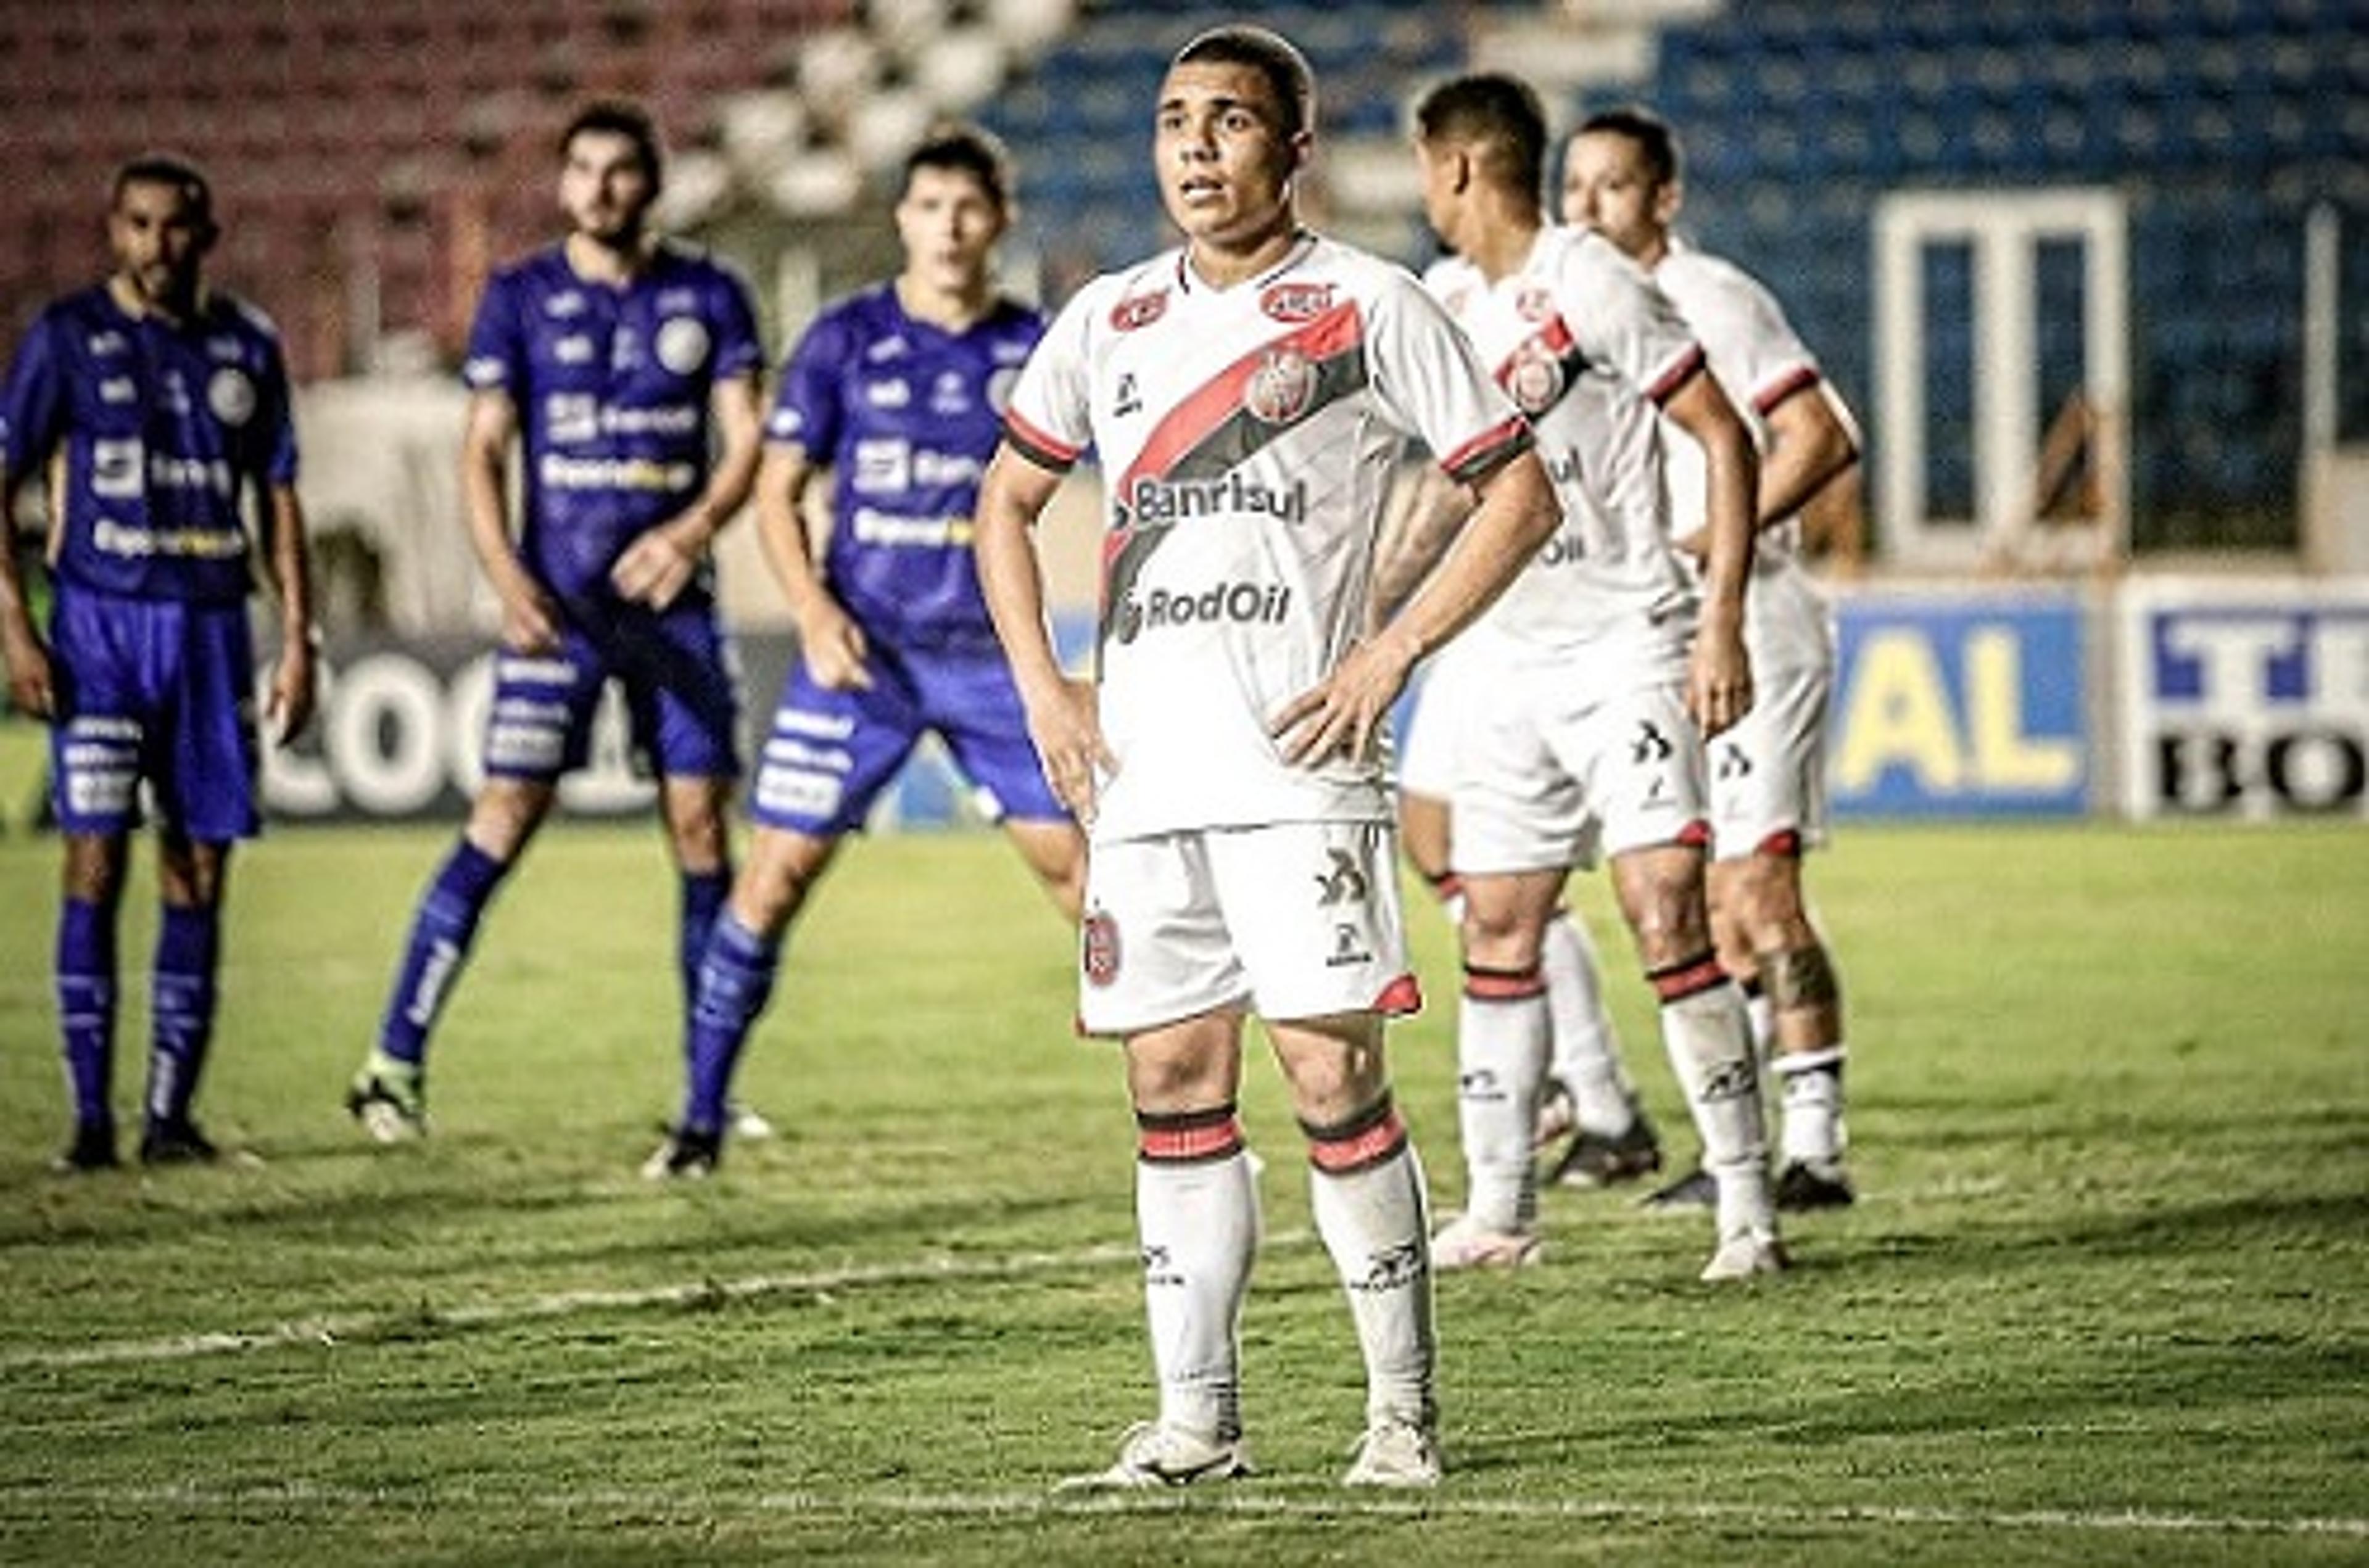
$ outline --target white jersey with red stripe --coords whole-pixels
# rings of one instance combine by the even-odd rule
[[[1395,462],[1408,436],[1421,441],[1454,478],[1478,478],[1530,443],[1528,429],[1436,303],[1404,269],[1340,243],[1304,234],[1276,268],[1223,290],[1195,276],[1181,249],[1093,280],[1069,302],[1024,370],[1006,411],[1006,441],[1039,464],[1060,471],[1094,448],[1106,483],[1099,646],[1100,723],[1117,766],[1100,790],[1093,834],[1098,842],[1196,829],[1302,821],[1387,819],[1390,805],[1379,762],[1336,759],[1316,768],[1287,765],[1268,726],[1288,702],[1321,682],[1362,628],[1376,543]]]
[[[1528,419],[1563,509],[1565,522],[1485,618],[1489,635],[1539,650],[1591,649],[1585,671],[1627,683],[1629,677],[1683,658],[1697,595],[1670,547],[1657,407],[1703,364],[1702,351],[1677,313],[1640,269],[1608,241],[1585,230],[1551,225],[1541,229],[1523,267],[1491,284],[1477,268],[1459,259],[1434,269],[1427,281]]]
[[[1825,395],[1823,370],[1768,290],[1739,266],[1675,241],[1652,275],[1701,341],[1714,374],[1765,454],[1771,449],[1769,412],[1793,395]],[[1823,666],[1833,661],[1831,609],[1799,561],[1799,520],[1787,519],[1758,531],[1746,606],[1746,643],[1756,673]],[[1706,464],[1700,447],[1673,423],[1665,430],[1665,450],[1676,532],[1681,535],[1702,525]]]

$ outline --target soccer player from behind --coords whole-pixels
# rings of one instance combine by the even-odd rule
[[[1150,1489],[1242,1474],[1239,1323],[1259,1227],[1253,1168],[1237,1108],[1247,1017],[1261,1016],[1309,1147],[1315,1221],[1347,1295],[1368,1371],[1367,1429],[1344,1480],[1350,1485],[1431,1486],[1439,1477],[1425,1183],[1386,1073],[1382,1020],[1417,1002],[1397,903],[1388,791],[1374,745],[1413,665],[1477,614],[1554,527],[1555,509],[1524,424],[1439,309],[1402,269],[1300,227],[1295,189],[1312,148],[1313,81],[1298,50],[1265,29],[1232,26],[1198,35],[1174,55],[1159,91],[1152,151],[1164,205],[1184,245],[1087,284],[1062,311],[1020,379],[981,499],[977,544],[983,584],[1050,781],[1088,826],[1092,844],[1081,953],[1081,1025],[1121,1039],[1137,1126],[1136,1203],[1160,1413],[1127,1434],[1116,1462],[1076,1484]],[[1099,452],[1107,494],[1097,680],[1071,681],[1053,656],[1031,531],[1063,475],[1090,446]],[[1482,499],[1437,570],[1386,626],[1360,640],[1388,475],[1409,434]]]
[[[1067,919],[1075,921],[1083,877],[1083,838],[1045,779],[982,599],[970,540],[979,486],[1011,384],[1045,328],[1041,315],[995,287],[991,257],[1011,219],[1012,177],[1002,147],[976,127],[947,126],[909,154],[895,217],[905,262],[898,276],[828,306],[787,358],[768,429],[757,494],[763,544],[796,620],[800,656],[785,684],[755,778],[750,852],[706,945],[685,1043],[686,1092],[680,1118],[644,1170],[652,1178],[706,1175],[721,1157],[728,1086],[745,1042],[772,991],[788,927],[848,833],[858,830],[924,734],[935,732]],[[831,473],[835,516],[824,561],[813,561],[801,505],[816,475]]]
[[[58,300],[41,312],[12,361],[0,406],[0,518],[11,517],[23,486],[45,475],[50,486],[48,558],[54,587],[47,644],[34,628],[13,554],[0,550],[0,644],[15,705],[51,723],[53,804],[65,851],[54,979],[76,1127],[57,1168],[89,1172],[119,1162],[110,1096],[118,990],[117,919],[143,782],[155,807],[160,919],[153,967],[152,1043],[139,1158],[150,1164],[213,1160],[218,1151],[191,1116],[215,1022],[222,911],[232,845],[258,831],[256,677],[246,601],[253,582],[247,509],[252,503],[278,596],[281,647],[264,715],[277,743],[304,727],[315,696],[307,562],[288,378],[275,328],[251,306],[204,283],[203,265],[218,236],[208,180],[181,160],[147,155],[115,174],[107,224],[114,266],[107,280]]]
[[[1463,885],[1465,987],[1459,1030],[1459,1109],[1470,1188],[1467,1210],[1434,1241],[1439,1267],[1509,1265],[1528,1261],[1538,1246],[1532,1134],[1550,1047],[1540,944],[1571,869],[1602,857],[1661,1009],[1662,1036],[1718,1182],[1716,1247],[1702,1277],[1731,1280],[1781,1269],[1745,1002],[1715,958],[1706,907],[1704,740],[1737,722],[1754,700],[1742,626],[1756,464],[1748,437],[1682,322],[1636,266],[1599,235],[1548,223],[1542,212],[1545,118],[1535,91],[1512,76],[1485,73],[1442,84],[1417,106],[1415,150],[1427,219],[1460,262],[1435,271],[1432,285],[1532,424],[1563,508],[1564,527],[1476,631],[1492,668],[1468,702],[1453,795],[1453,866]],[[1668,544],[1658,445],[1660,416],[1686,429],[1707,449],[1705,567],[1700,599]]]
[[[1688,246],[1671,232],[1683,199],[1679,140],[1665,121],[1640,108],[1619,108],[1590,116],[1565,146],[1562,216],[1595,229],[1649,271],[1702,342],[1713,374],[1737,402],[1763,454],[1756,502],[1757,545],[1746,599],[1746,642],[1761,694],[1750,715],[1715,741],[1711,762],[1715,849],[1709,883],[1721,961],[1752,996],[1757,1033],[1782,1086],[1778,1206],[1793,1211],[1848,1206],[1855,1196],[1845,1168],[1842,1001],[1835,967],[1803,897],[1802,853],[1825,840],[1824,737],[1836,659],[1830,610],[1800,562],[1800,511],[1858,461],[1858,442],[1818,364],[1767,288],[1738,266]],[[1692,441],[1666,442],[1674,495],[1684,501],[1701,460]],[[1683,546],[1699,550],[1698,519],[1681,510],[1675,524]],[[1682,1179],[1665,1193],[1665,1201],[1700,1196],[1700,1185]]]
[[[758,464],[762,351],[746,284],[709,257],[653,233],[648,219],[662,181],[662,147],[652,121],[637,105],[598,101],[577,113],[561,137],[558,195],[572,232],[495,275],[480,299],[464,372],[470,389],[461,468],[471,542],[502,605],[482,782],[458,842],[434,873],[406,939],[376,1045],[351,1082],[347,1105],[374,1139],[395,1142],[426,1130],[425,1067],[431,1029],[473,946],[484,910],[550,811],[562,776],[585,761],[593,716],[608,680],[623,683],[636,740],[660,774],[660,811],[680,880],[680,957],[687,1007],[696,957],[730,881],[725,813],[737,771],[737,697],[715,601],[708,544],[745,501]],[[512,538],[506,491],[514,450],[522,451],[521,528]]]

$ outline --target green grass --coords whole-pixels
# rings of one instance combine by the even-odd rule
[[[1543,1267],[1439,1283],[1451,1480],[1435,1499],[1372,1503],[1333,1485],[1360,1417],[1359,1375],[1343,1304],[1309,1229],[1300,1150],[1271,1066],[1256,1062],[1244,1097],[1271,1228],[1247,1316],[1247,1415],[1263,1477],[1227,1494],[1088,1507],[1047,1499],[1050,1478],[1099,1461],[1151,1400],[1131,1244],[1130,1130],[1112,1049],[1071,1037],[1068,943],[1013,858],[991,837],[910,837],[859,844],[807,913],[743,1081],[785,1136],[740,1147],[713,1185],[654,1188],[634,1174],[676,1092],[671,887],[650,829],[555,831],[505,895],[438,1046],[428,1145],[367,1149],[338,1107],[441,833],[284,830],[238,864],[209,1127],[264,1156],[262,1166],[59,1180],[42,1170],[65,1128],[47,986],[55,844],[0,837],[0,1562],[2336,1562],[2369,1555],[2369,832],[2331,828],[1852,830],[1813,874],[1849,991],[1857,1209],[1795,1224],[1796,1273],[1745,1291],[1694,1284],[1708,1237],[1609,1195],[1551,1194]],[[1414,914],[1435,1007],[1394,1036],[1398,1081],[1444,1204],[1459,1195],[1446,933]],[[1606,955],[1630,1058],[1665,1128],[1683,1124],[1627,949],[1593,880],[1579,890]],[[146,1010],[136,983],[125,1011],[119,1103],[132,1115]],[[135,979],[153,928],[143,878],[124,933]]]

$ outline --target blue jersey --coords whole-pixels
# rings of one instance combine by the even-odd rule
[[[126,311],[105,284],[58,299],[39,316],[10,367],[0,411],[0,458],[12,475],[37,475],[54,455],[63,455],[63,480],[52,498],[58,576],[97,591],[146,599],[219,603],[238,601],[252,587],[245,500],[250,492],[294,482],[297,460],[286,372],[276,331],[260,312],[217,292],[186,322]]]
[[[580,608],[612,603],[606,574],[633,538],[685,509],[704,489],[711,469],[710,395],[715,383],[758,370],[763,357],[747,287],[737,275],[702,255],[661,242],[647,266],[623,288],[587,281],[569,266],[563,246],[554,246],[498,272],[486,285],[472,332],[464,377],[472,390],[505,392],[518,409],[524,450],[522,557],[529,570],[563,602]]]
[[[999,300],[984,319],[958,334],[916,320],[904,312],[892,284],[881,284],[830,305],[818,317],[785,363],[766,435],[771,441],[797,444],[835,475],[834,522],[823,571],[835,596],[866,631],[897,646],[987,651],[996,647],[971,551],[972,520],[983,471],[1000,439],[1001,410],[1018,371],[1045,330],[1042,315],[1015,301]]]

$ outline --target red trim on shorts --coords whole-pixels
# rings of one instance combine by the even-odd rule
[[[1468,999],[1484,1001],[1519,1001],[1543,995],[1548,989],[1541,967],[1534,966],[1528,969],[1516,971],[1468,967],[1464,970],[1463,993]]]
[[[1345,1175],[1378,1165],[1395,1156],[1406,1145],[1406,1127],[1387,1100],[1382,1104],[1383,1116],[1368,1125],[1340,1136],[1311,1132],[1310,1144],[1310,1162],[1319,1170],[1331,1175]]]
[[[1713,990],[1729,979],[1712,953],[1707,952],[1698,957],[1650,972],[1647,977],[1661,1002],[1666,1005]]]
[[[1417,978],[1411,974],[1402,974],[1388,983],[1375,1001],[1371,1010],[1386,1017],[1408,1016],[1420,1012],[1425,1002]]]
[[[1429,880],[1432,890],[1438,900],[1444,903],[1463,893],[1464,886],[1459,876],[1451,871],[1442,873]]]
[[[1711,823],[1706,818],[1696,818],[1685,824],[1672,841],[1679,846],[1700,849],[1708,848],[1712,843],[1713,834]]]
[[[1788,828],[1776,830],[1764,838],[1756,845],[1753,853],[1782,859],[1800,859],[1803,853],[1803,841],[1801,832],[1795,829]]]

